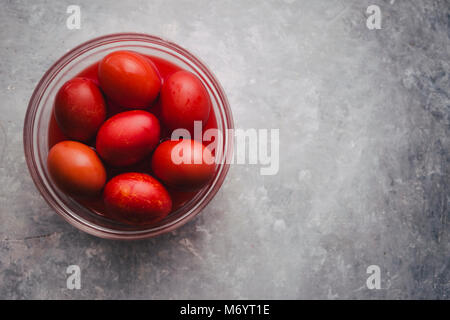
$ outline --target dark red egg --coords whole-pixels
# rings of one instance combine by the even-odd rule
[[[101,161],[93,149],[79,142],[73,141],[62,141],[53,146],[50,150],[48,155],[47,162],[48,169],[51,176],[56,185],[69,194],[79,196],[92,196],[99,195],[106,181],[106,171]]]
[[[106,184],[103,195],[103,199],[107,210],[107,215],[118,221],[129,224],[137,225],[154,223],[162,219],[170,213],[172,206],[172,201],[168,192],[159,181],[147,174],[130,172],[132,173],[127,173],[121,174],[113,178]]]
[[[158,146],[152,156],[152,169],[155,176],[169,186],[185,190],[196,190],[204,186],[214,176],[215,170],[215,160],[210,150],[200,142],[188,139],[177,141],[165,141]]]
[[[98,132],[96,142],[96,149],[100,156],[109,164],[115,166],[128,166],[137,163],[152,152],[159,142],[160,136],[160,127],[158,119],[152,114],[148,112],[140,110],[121,112],[107,120],[101,127]]]
[[[66,82],[59,90],[55,98],[54,111],[55,118],[62,132],[70,138],[78,141],[86,142],[94,136],[101,125],[105,121],[106,115],[106,105],[102,94],[96,84],[91,80],[84,78],[75,78]]]
[[[100,85],[106,95],[121,106],[132,108],[144,108],[150,105],[158,95],[161,87],[161,80],[157,71],[148,59],[136,52],[126,51],[117,51],[109,54],[103,58],[99,64],[98,71],[98,77]]]
[[[167,127],[171,130],[181,128],[189,130],[192,136],[194,127],[194,121],[201,121],[202,125],[206,123],[210,114],[211,104],[210,98],[206,89],[198,77],[190,72],[184,70],[176,72],[165,79],[164,83],[161,90],[162,120]]]

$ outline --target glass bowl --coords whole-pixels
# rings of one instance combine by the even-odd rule
[[[225,94],[219,83],[210,70],[197,58],[186,50],[173,43],[151,35],[132,33],[122,33],[103,36],[84,43],[70,51],[61,58],[47,71],[39,82],[32,95],[27,110],[24,123],[24,147],[27,164],[34,183],[44,198],[55,211],[71,224],[79,229],[95,236],[110,239],[141,239],[156,236],[170,231],[181,226],[197,215],[208,204],[218,191],[224,180],[229,168],[229,159],[232,155],[233,141],[227,130],[234,128],[231,111]],[[148,55],[158,56],[196,74],[202,81],[209,93],[217,120],[217,127],[220,133],[219,144],[221,158],[218,162],[214,179],[197,193],[193,199],[158,223],[150,226],[129,226],[103,217],[86,208],[69,196],[59,190],[50,179],[46,164],[48,152],[48,133],[54,98],[59,88],[67,81],[89,66],[96,62],[109,53],[118,50],[132,50]]]

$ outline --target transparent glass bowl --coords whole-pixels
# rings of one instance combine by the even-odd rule
[[[229,168],[227,159],[232,156],[233,142],[231,137],[227,134],[228,130],[234,128],[231,111],[224,92],[218,81],[207,67],[188,51],[175,44],[157,37],[144,34],[130,33],[122,33],[103,36],[84,43],[70,51],[57,61],[44,75],[35,89],[30,100],[26,114],[24,125],[24,145],[26,161],[31,175],[38,189],[44,198],[55,211],[76,228],[96,236],[109,239],[142,239],[168,232],[186,223],[200,212],[216,194],[224,180]],[[217,126],[221,133],[219,147],[222,153],[214,178],[210,183],[201,189],[193,199],[161,221],[157,224],[150,226],[129,226],[105,218],[84,207],[75,200],[58,189],[49,176],[46,163],[48,152],[48,133],[54,98],[59,88],[68,80],[109,53],[117,50],[131,50],[145,54],[160,57],[196,74],[203,82],[210,96],[217,121]]]

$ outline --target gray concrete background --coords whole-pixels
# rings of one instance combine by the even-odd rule
[[[449,236],[450,84],[449,1],[338,1],[296,0],[274,1],[77,1],[1,1],[0,21],[0,299],[169,298],[267,298],[448,299],[450,291]],[[280,172],[275,176],[260,176],[258,166],[233,166],[220,192],[199,217],[175,232],[153,239],[136,242],[116,242],[99,239],[80,232],[65,222],[49,208],[34,186],[25,163],[22,142],[23,119],[31,93],[44,72],[64,53],[84,41],[105,34],[125,31],[143,32],[169,38],[197,55],[213,70],[226,90],[238,128],[280,128]],[[69,4],[80,4],[82,13],[81,30],[67,30],[66,9]],[[67,290],[65,269],[73,263],[81,267],[81,290]],[[371,4],[379,5],[382,13],[382,30],[368,30],[366,8]],[[368,290],[366,268],[373,264],[381,267],[381,290]]]

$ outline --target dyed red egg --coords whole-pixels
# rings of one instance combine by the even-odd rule
[[[161,86],[161,79],[156,69],[148,59],[138,53],[129,51],[117,51],[109,54],[103,58],[99,64],[98,71],[98,77],[101,87],[107,96],[120,105],[125,107],[134,108],[144,108],[150,105],[155,99],[159,93]]]
[[[160,127],[158,119],[152,114],[148,112],[140,110],[133,110],[120,113],[108,119],[99,129],[96,140],[96,149],[100,156],[109,164],[115,166],[127,166],[137,163],[152,152],[159,142],[160,136]]]
[[[94,150],[87,146],[79,142],[73,141],[62,141],[53,146],[50,150],[48,155],[47,162],[48,169],[51,176],[56,185],[64,191],[73,195],[80,196],[93,196],[99,194],[103,187],[106,181],[106,171],[101,161]]]
[[[188,139],[177,141],[165,141],[158,146],[152,156],[152,169],[155,176],[169,186],[185,190],[195,190],[200,188],[210,181],[215,172],[215,160],[210,150],[200,142]]]
[[[203,126],[208,119],[211,107],[211,103],[210,98],[206,89],[199,78],[190,72],[182,70],[174,73],[165,80],[161,90],[162,120],[167,127],[171,130],[182,128],[189,130],[193,135],[194,121],[201,121]]]
[[[137,225],[153,223],[162,219],[170,213],[172,206],[172,201],[169,194],[161,183],[157,180],[149,175],[141,173],[132,173],[127,173],[121,174],[113,178],[106,184],[103,195],[103,199],[109,216],[114,219],[129,224]]]
[[[106,106],[102,94],[96,84],[91,80],[84,78],[75,78],[66,82],[59,90],[55,98],[54,111],[55,118],[62,132],[70,138],[76,140],[86,142],[94,136],[106,117]]]

